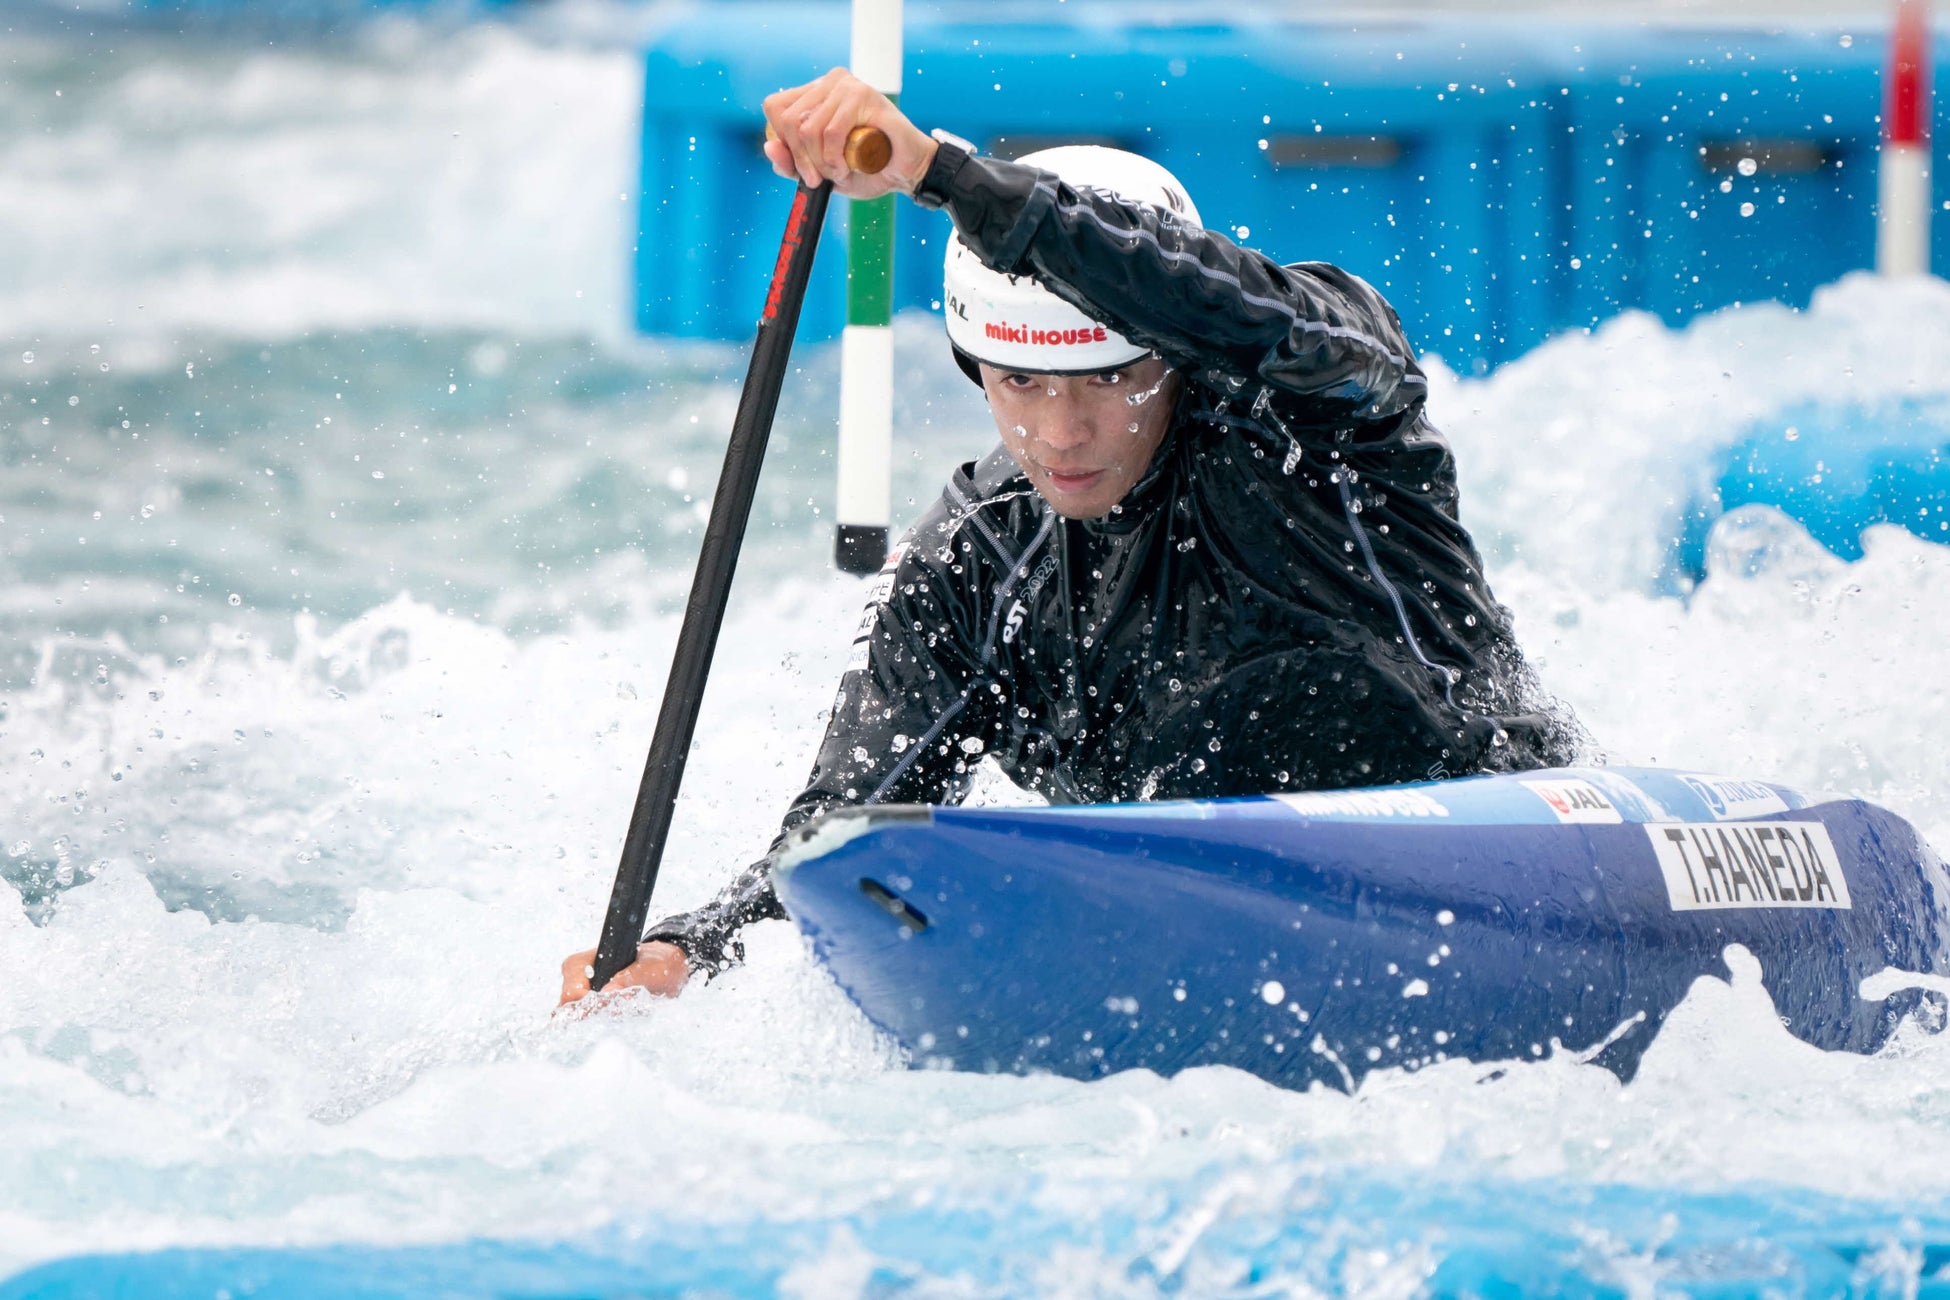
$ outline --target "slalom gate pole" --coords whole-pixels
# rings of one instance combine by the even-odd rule
[[[1884,276],[1915,276],[1929,273],[1932,208],[1930,165],[1931,88],[1927,0],[1898,0],[1884,93],[1883,134],[1878,167],[1878,224],[1876,270]]]
[[[811,189],[802,183],[795,194],[764,306],[660,710],[625,841],[596,956],[591,988],[598,991],[636,958],[749,515],[822,224],[831,195],[830,182]],[[847,164],[858,172],[878,173],[889,161],[890,141],[876,128],[860,127],[851,132],[846,145]]]
[[[840,417],[836,459],[837,476],[835,562],[840,571],[864,576],[880,569],[888,550],[891,488],[893,353],[891,325],[896,214],[894,195],[850,202],[848,212],[847,318],[841,345]],[[902,0],[852,0],[850,66],[854,74],[898,104],[902,85],[903,49]]]

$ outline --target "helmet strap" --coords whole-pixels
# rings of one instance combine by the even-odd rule
[[[979,388],[984,387],[977,360],[959,347],[951,344],[951,349],[956,363],[972,382]]]

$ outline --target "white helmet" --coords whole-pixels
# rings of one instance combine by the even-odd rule
[[[947,332],[965,371],[980,382],[974,361],[1028,373],[1085,374],[1117,368],[1146,356],[1149,352],[1056,296],[1029,275],[1004,275],[983,265],[956,233],[948,241],[943,270]],[[1198,213],[1181,184],[1160,164],[1124,150],[1077,144],[1041,150],[1021,157],[1020,162],[1054,173],[1073,187],[1110,190],[1122,198],[1155,205],[1194,225],[1200,225]]]

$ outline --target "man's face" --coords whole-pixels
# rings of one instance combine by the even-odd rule
[[[1147,358],[1115,371],[1076,377],[1008,371],[981,363],[982,383],[1005,448],[1045,500],[1061,515],[1081,520],[1106,515],[1145,474],[1168,429],[1179,381],[1160,358]]]

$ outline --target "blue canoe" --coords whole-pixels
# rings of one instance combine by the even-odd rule
[[[1860,997],[1860,981],[1887,968],[1934,975],[1950,968],[1950,881],[1929,845],[1901,818],[1857,799],[1813,799],[1777,785],[1654,769],[1558,769],[1426,784],[1217,801],[1031,808],[884,807],[835,811],[797,834],[775,861],[779,897],[843,989],[920,1064],[979,1071],[1048,1071],[1084,1079],[1138,1066],[1168,1073],[1199,1065],[1229,1064],[1286,1086],[1353,1087],[1367,1071],[1458,1058],[1490,1062],[1574,1051],[1629,1077],[1660,1023],[1701,976],[1726,977],[1729,944],[1751,951],[1786,1028],[1821,1049],[1873,1052],[1928,994],[1908,988],[1880,1000]]]

